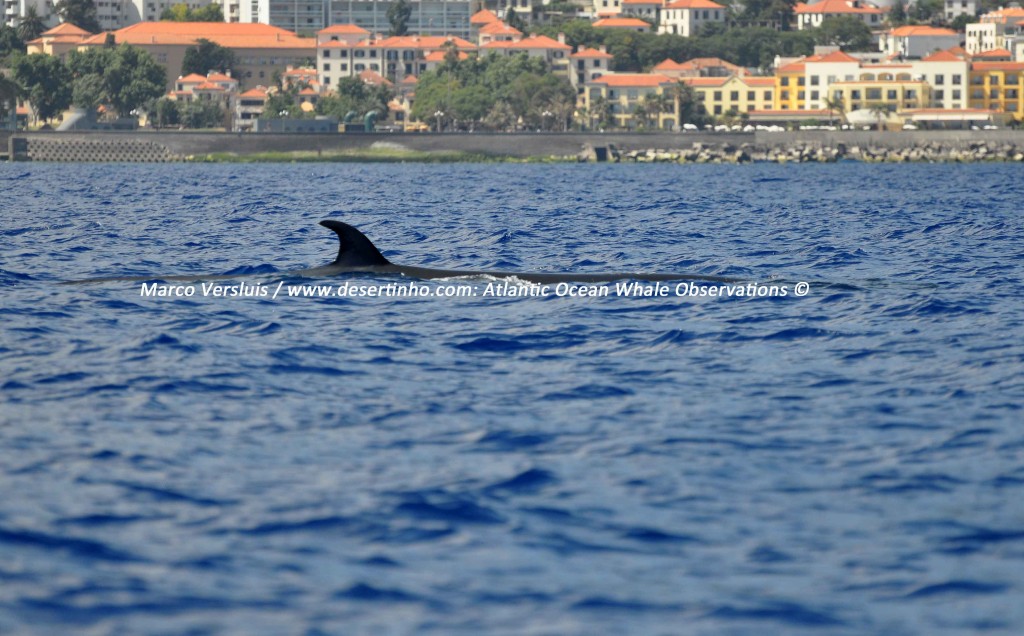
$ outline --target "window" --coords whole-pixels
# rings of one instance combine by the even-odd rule
[[[323,71],[328,72],[331,70],[330,65],[329,63],[324,63],[322,69]]]
[[[798,78],[798,86],[805,86],[805,78],[802,76]]]
[[[326,59],[331,57],[331,51],[329,50],[324,50],[323,53],[323,58],[325,58]]]
[[[814,75],[810,77],[810,85],[813,86],[818,86],[820,82],[820,76]]]
[[[934,92],[933,97],[936,102],[942,102],[944,99],[944,90],[937,90],[935,91]]]
[[[789,78],[784,76],[780,80],[780,85],[783,86],[788,86],[789,84]]]
[[[935,77],[934,83],[936,86],[940,86],[944,84],[944,75],[942,74],[937,74]]]
[[[990,75],[989,77],[989,81],[990,85],[999,85],[1000,81],[1000,79],[998,75]]]
[[[756,100],[756,95],[755,91],[748,91],[747,94],[747,100],[748,102],[752,102]]]
[[[739,91],[731,91],[730,94],[730,100],[734,102],[739,100]]]
[[[959,85],[962,84],[962,76],[958,74],[954,74],[951,79],[951,83],[955,85]]]
[[[722,97],[722,91],[714,91],[713,96],[713,100],[716,101],[721,101]]]
[[[815,101],[819,99],[819,91],[815,90],[812,90],[810,94],[810,100]]]
[[[891,89],[887,91],[886,99],[889,100],[895,100],[898,98],[896,90]]]
[[[957,100],[961,99],[961,91],[957,89],[952,91],[952,99]]]
[[[772,93],[770,90],[766,90],[765,92],[764,90],[764,100],[769,101],[772,99]]]

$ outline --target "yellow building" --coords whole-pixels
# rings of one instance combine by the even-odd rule
[[[775,101],[775,91],[776,79],[772,77],[734,76],[727,77],[701,77],[683,78],[679,80],[693,88],[698,101],[702,104],[705,114],[716,117],[733,114],[738,115],[756,110],[764,110],[771,109]]]
[[[971,66],[969,83],[969,107],[974,108],[1009,113],[1018,121],[1024,120],[1024,62],[974,62]]]
[[[800,60],[783,66],[777,69],[775,77],[775,110],[803,110],[806,104],[805,73],[805,60]]]
[[[605,108],[615,127],[631,129],[656,125],[660,129],[673,129],[677,123],[673,108],[670,104],[670,88],[676,81],[664,75],[654,74],[623,73],[603,75],[586,82],[583,97],[584,106],[591,122],[599,126]],[[637,109],[642,103],[650,115],[646,122],[640,122],[636,116]],[[652,109],[653,104],[660,104],[660,108]],[[661,111],[654,114],[651,110]]]
[[[835,82],[830,85],[831,98],[842,105],[842,112],[848,112],[864,109],[879,109],[889,113],[907,110],[927,108],[931,102],[931,88],[927,81],[911,79],[909,75],[905,77],[895,77],[890,73],[879,73],[875,75],[867,72],[859,80]]]

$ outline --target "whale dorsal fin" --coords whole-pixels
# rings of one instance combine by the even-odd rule
[[[330,229],[338,235],[340,244],[338,255],[333,265],[342,265],[352,267],[389,265],[390,263],[364,234],[354,227],[342,222],[334,220],[323,220],[319,224]]]

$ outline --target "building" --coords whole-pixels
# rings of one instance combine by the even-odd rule
[[[652,30],[652,24],[638,18],[628,17],[607,17],[596,20],[592,26],[599,29],[617,29],[631,31],[641,33],[645,33]]]
[[[1017,51],[1020,44],[1024,43],[1024,9],[1017,7],[1008,7],[982,15],[978,23],[967,24],[964,48],[972,55],[995,49],[1006,49],[1015,53],[1015,59],[1023,61]]]
[[[387,0],[251,0],[240,3],[239,21],[247,23],[262,23],[276,26],[302,34],[314,34],[332,25],[343,24],[356,25],[373,33],[383,34],[390,32],[391,26],[387,14],[392,2]],[[478,0],[410,0],[411,13],[407,26],[409,32],[425,36],[445,36],[450,35],[465,38],[472,38],[470,19],[482,3]]]
[[[316,56],[316,41],[279,28],[264,24],[164,22],[142,22],[112,32],[116,44],[125,43],[146,50],[167,70],[169,91],[174,79],[180,74],[186,51],[196,45],[197,40],[206,39],[232,50],[238,61],[235,77],[243,87],[269,83],[275,73],[282,73],[290,67],[298,67]],[[108,34],[98,34],[82,41],[80,48],[104,46]]]
[[[660,0],[621,0],[621,13],[626,16],[630,16],[648,21],[652,24],[658,24],[660,17],[660,11],[664,3]]]
[[[239,132],[252,130],[256,121],[262,114],[269,96],[267,87],[258,86],[240,94],[235,102],[233,131]]]
[[[873,4],[862,0],[820,0],[811,4],[797,3],[794,8],[794,12],[799,30],[820,27],[824,19],[832,17],[857,17],[870,27],[875,28],[881,26],[884,10]]]
[[[635,118],[637,108],[640,104],[654,103],[667,93],[667,90],[675,81],[663,75],[652,74],[624,73],[603,75],[585,83],[584,106],[589,116],[595,119],[599,117],[598,113],[605,109],[616,127],[632,129],[639,127],[640,123]],[[651,118],[658,129],[672,129],[676,127],[675,115],[660,108],[657,116]]]
[[[1018,122],[1024,120],[1024,62],[1006,62],[972,61],[970,70],[969,107],[994,112],[1010,113]]]
[[[685,77],[678,80],[692,88],[704,114],[716,117],[727,116],[743,117],[754,111],[771,109],[775,100],[775,78],[769,77],[732,75],[725,77]]]
[[[337,25],[321,31],[317,34],[316,63],[321,85],[333,88],[341,78],[357,76],[364,71],[373,71],[398,83],[408,75],[418,76],[428,70],[427,56],[437,52],[445,53],[450,46],[461,52],[475,51],[479,48],[469,41],[455,37],[429,36],[402,36],[374,39],[365,30],[353,25]]]
[[[70,23],[62,23],[57,26],[44,32],[37,38],[26,43],[27,53],[32,54],[40,53],[58,57],[65,61],[68,52],[76,49],[85,40],[91,38],[92,34]]]
[[[185,76],[179,76],[174,83],[174,89],[167,94],[168,99],[189,103],[195,102],[210,103],[216,103],[225,108],[230,108],[238,90],[238,81],[228,75],[212,71],[205,76],[198,74],[192,74]]]
[[[570,76],[570,81],[580,94],[583,90],[585,83],[608,73],[613,56],[608,53],[605,46],[601,45],[599,49],[594,49],[582,47],[569,56],[571,69]]]
[[[696,34],[703,25],[710,23],[719,23],[724,22],[726,15],[725,7],[711,0],[676,0],[662,7],[658,29],[658,33],[681,35],[685,37],[689,37]]]
[[[890,56],[904,58],[914,58],[919,59],[937,51],[944,50],[960,45],[961,41],[960,34],[950,29],[918,25],[907,25],[891,29],[880,38],[879,50]]]
[[[544,35],[532,34],[527,37],[513,41],[491,42],[480,47],[480,54],[516,55],[524,52],[529,57],[541,58],[548,62],[553,73],[569,74],[569,56],[573,49],[566,44],[564,35],[559,34],[558,41]]]
[[[944,0],[944,15],[947,21],[952,21],[961,15],[974,16],[977,14],[977,7],[976,0]]]
[[[56,26],[58,22],[58,18],[55,7],[55,3],[48,0],[2,0],[4,24],[11,27],[15,27],[20,23],[20,19],[25,16],[30,8],[34,8],[37,14],[48,27]]]
[[[694,58],[681,63],[667,59],[653,67],[652,71],[658,73],[666,75],[672,78],[689,77],[727,77],[731,75],[747,75],[747,69],[718,58]]]

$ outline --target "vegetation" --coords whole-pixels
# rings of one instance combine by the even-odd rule
[[[186,3],[179,3],[171,6],[164,10],[160,16],[160,21],[193,22],[224,22],[223,10],[219,4],[211,4],[194,10],[190,9]]]
[[[133,112],[144,108],[163,93],[166,82],[166,72],[147,51],[126,45],[70,51],[67,66],[74,80],[73,95],[77,106],[92,107],[100,103],[108,105],[122,117],[127,117]]]
[[[47,29],[44,20],[39,16],[35,6],[29,6],[17,27],[17,36],[24,42],[28,42],[37,38]]]
[[[862,51],[872,48],[873,37],[870,29],[860,18],[845,16],[841,17],[830,17],[823,20],[821,26],[815,30],[815,44],[839,46],[844,50]]]
[[[0,74],[0,126],[2,126],[10,114],[15,111],[16,107],[17,101],[24,93],[22,86],[17,82]]]
[[[223,73],[233,72],[238,64],[237,58],[232,50],[221,46],[207,39],[197,39],[197,46],[188,48],[185,53],[180,74],[184,76],[195,73],[205,76],[210,71],[217,71]]]
[[[340,121],[344,119],[348,113],[353,112],[358,116],[362,116],[372,111],[376,111],[381,119],[385,118],[388,113],[388,104],[394,96],[394,92],[389,85],[369,85],[357,77],[349,77],[340,79],[336,91],[336,95],[322,97],[317,105],[317,114],[335,116]]]
[[[408,22],[412,13],[412,6],[408,0],[397,0],[390,5],[387,10],[386,15],[391,27],[389,34],[392,36],[404,36],[408,34]]]
[[[7,57],[13,54],[25,52],[26,49],[24,41],[19,35],[17,29],[10,27],[5,24],[0,24],[0,66]]]
[[[545,61],[521,54],[514,56],[489,56],[458,61],[451,55],[437,70],[423,74],[417,86],[412,116],[439,129],[471,130],[478,127],[501,129],[517,128],[521,125],[530,129],[565,130],[571,121],[575,103],[575,93],[567,79],[551,75]]]
[[[96,6],[93,0],[59,0],[56,5],[57,12],[63,22],[68,22],[91,33],[99,33],[102,29],[98,22]]]
[[[43,54],[17,56],[13,61],[14,78],[24,89],[35,110],[37,117],[47,123],[70,106],[72,95],[72,80],[71,73],[59,58]]]

